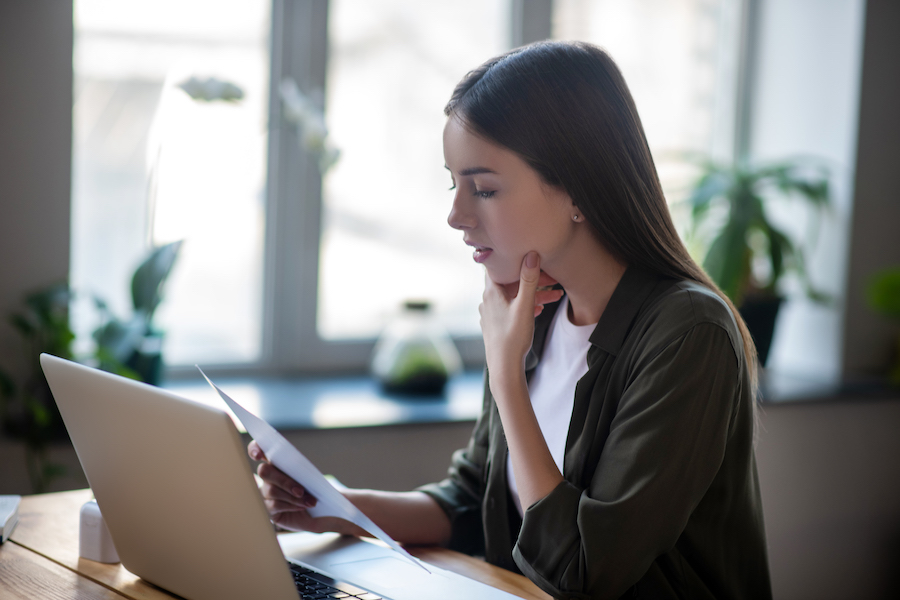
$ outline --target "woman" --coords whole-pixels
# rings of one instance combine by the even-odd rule
[[[445,110],[444,155],[456,191],[448,223],[461,232],[486,272],[481,318],[487,365],[484,407],[467,448],[455,453],[447,480],[402,494],[351,489],[346,496],[394,538],[407,543],[445,544],[521,573],[558,598],[763,598],[771,596],[762,515],[752,443],[754,427],[755,349],[739,313],[688,255],[673,226],[634,104],[619,71],[604,51],[585,43],[539,43],[509,52],[482,65],[462,79]],[[258,468],[272,521],[289,529],[361,533],[337,519],[312,519],[304,510],[315,502],[296,484],[266,462]],[[254,443],[250,456],[264,458]]]

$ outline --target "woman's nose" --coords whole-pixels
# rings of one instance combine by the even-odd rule
[[[475,225],[474,215],[466,209],[464,200],[460,198],[460,192],[457,190],[447,221],[452,228],[459,230],[472,229]]]

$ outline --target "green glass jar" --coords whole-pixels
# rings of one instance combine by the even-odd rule
[[[441,395],[449,378],[461,370],[461,358],[447,331],[431,315],[429,301],[406,301],[399,315],[391,321],[379,338],[373,351],[372,372],[387,393],[415,396],[434,396]]]

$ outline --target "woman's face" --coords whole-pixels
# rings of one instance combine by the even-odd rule
[[[525,254],[533,250],[540,255],[542,269],[552,275],[554,265],[563,259],[573,237],[575,207],[565,192],[544,183],[536,172],[515,153],[469,132],[457,118],[450,116],[444,129],[443,140],[445,162],[455,187],[453,205],[447,220],[450,226],[463,232],[465,242],[474,248],[474,261],[484,264],[493,282],[504,284],[518,281]]]

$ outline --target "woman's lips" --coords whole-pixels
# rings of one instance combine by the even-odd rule
[[[473,254],[473,258],[477,263],[481,263],[485,262],[492,252],[492,249],[488,248],[482,248],[476,247]]]
[[[489,257],[492,252],[491,248],[478,245],[473,243],[469,241],[465,241],[466,244],[474,248],[473,259],[478,263],[483,263]]]

